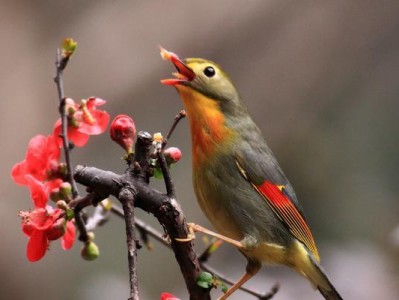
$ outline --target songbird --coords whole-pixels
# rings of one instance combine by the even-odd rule
[[[250,116],[229,76],[214,62],[198,58],[181,59],[174,53],[161,48],[161,56],[173,63],[177,71],[174,78],[160,80],[163,84],[175,86],[184,104],[189,121],[192,143],[192,161],[194,190],[201,209],[220,235],[215,235],[236,246],[247,259],[246,273],[219,299],[226,299],[250,278],[258,272],[263,263],[285,265],[295,270],[308,279],[326,299],[343,299],[337,291],[319,264],[319,254],[312,234],[308,226],[301,206],[291,185],[287,179],[259,129]],[[210,233],[210,231],[192,223],[193,230]]]

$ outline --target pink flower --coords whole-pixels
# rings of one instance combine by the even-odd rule
[[[132,118],[126,115],[117,115],[112,122],[110,126],[110,135],[111,139],[120,145],[129,154],[133,152],[133,145],[136,135],[136,129],[135,124]]]
[[[66,108],[68,119],[68,139],[73,142],[76,146],[81,147],[87,143],[90,135],[97,135],[103,133],[107,128],[110,116],[107,112],[95,109],[99,106],[103,105],[107,102],[99,98],[92,97],[82,101],[80,105],[75,103],[71,98],[66,98]],[[60,137],[61,131],[61,119],[58,119],[55,124],[53,131],[54,136],[58,137],[58,142],[61,147],[63,145]]]
[[[65,212],[60,209],[53,210],[49,205],[45,208],[37,208],[29,212],[20,212],[20,216],[22,221],[22,230],[29,238],[27,249],[27,254],[28,260],[32,262],[40,260],[45,254],[49,246],[50,241],[58,239],[62,237],[62,248],[66,250],[70,249],[73,245],[75,237],[75,227],[72,221],[67,221],[65,217]]]
[[[165,292],[161,294],[160,300],[180,300],[180,299],[176,297],[172,294]]]
[[[45,208],[49,194],[52,189],[56,188],[62,183],[62,179],[54,179],[52,176],[58,172],[60,154],[60,150],[55,138],[51,136],[38,135],[30,140],[26,154],[25,160],[14,165],[11,172],[11,176],[16,183],[21,185],[28,186],[30,190],[32,199],[36,208]]]

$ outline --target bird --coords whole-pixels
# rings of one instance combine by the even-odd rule
[[[258,272],[263,264],[285,265],[295,270],[305,277],[327,300],[338,300],[342,298],[320,265],[320,257],[313,236],[305,218],[304,213],[292,186],[283,172],[260,130],[254,122],[228,74],[217,64],[209,60],[198,58],[180,59],[178,55],[161,47],[161,57],[171,62],[177,70],[172,78],[160,80],[163,84],[175,87],[180,95],[188,117],[191,135],[192,151],[193,185],[199,206],[217,232],[213,232],[196,224],[191,224],[193,230],[208,233],[234,245],[247,258],[246,273],[218,299],[226,299]]]

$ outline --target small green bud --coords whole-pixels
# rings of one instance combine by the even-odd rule
[[[67,204],[64,200],[60,200],[56,202],[56,204],[58,208],[66,211],[68,209],[68,205]]]
[[[72,187],[70,183],[68,182],[63,182],[60,186],[59,190],[61,198],[65,200],[70,199],[72,196]]]
[[[67,38],[63,40],[61,46],[62,52],[62,56],[65,57],[70,57],[76,50],[77,46],[77,42],[76,42],[71,38]]]
[[[203,288],[208,289],[212,287],[213,287],[213,276],[211,273],[207,272],[201,272],[198,278],[197,279],[197,285]]]
[[[67,167],[66,163],[59,163],[58,168],[58,174],[59,174],[63,177],[64,177],[68,174]]]
[[[83,247],[81,251],[81,254],[82,258],[88,261],[92,261],[98,258],[100,253],[99,250],[99,249],[95,243],[93,242],[87,242]]]
[[[225,293],[228,291],[228,287],[224,284],[222,284],[221,287],[222,292]]]
[[[49,196],[52,201],[56,203],[57,201],[61,200],[61,197],[59,192],[59,188],[56,188],[52,189]]]

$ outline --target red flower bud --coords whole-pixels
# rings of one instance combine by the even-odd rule
[[[169,147],[171,148],[167,148],[164,152],[164,155],[168,165],[178,162],[181,159],[182,155],[181,150],[176,147]]]
[[[120,145],[129,154],[133,152],[133,145],[136,135],[136,130],[134,122],[129,116],[125,115],[119,115],[114,118],[111,124],[110,129],[110,135],[111,139]]]
[[[180,300],[180,299],[176,297],[172,294],[171,293],[163,292],[161,295],[160,299],[163,300]]]

